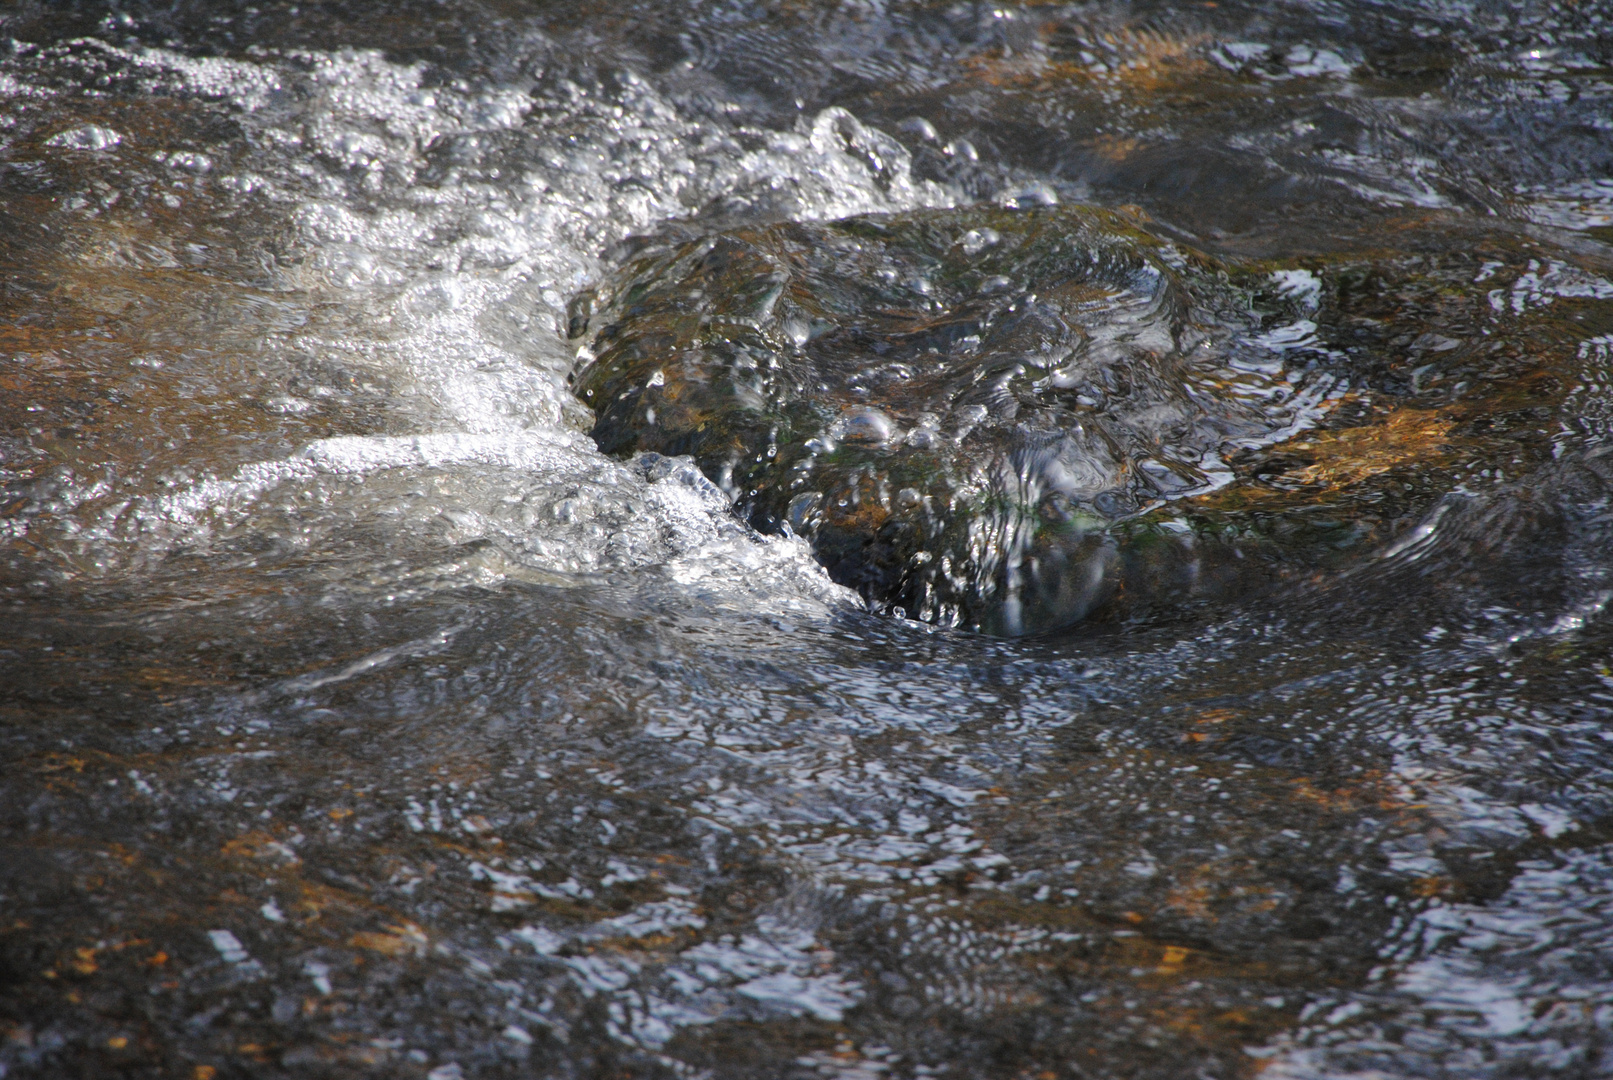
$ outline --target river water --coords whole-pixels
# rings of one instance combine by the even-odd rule
[[[1613,167],[1613,5],[1479,0],[1020,4],[901,2],[30,2],[0,10],[0,738],[0,1075],[222,1077],[1592,1077],[1613,1069]],[[1190,298],[1155,350],[1140,274],[1063,299],[1082,355],[1130,377],[1180,347],[1179,382],[1094,390],[1076,361],[1048,375],[1118,447],[1147,439],[1143,418],[1203,408],[1192,439],[1104,465],[1107,601],[1031,605],[1014,592],[1029,541],[979,532],[969,574],[886,593],[836,562],[808,499],[771,515],[717,458],[648,458],[656,417],[637,411],[615,444],[572,383],[617,340],[655,343],[641,291],[717,310],[745,280],[677,278],[678,252],[791,244],[802,296],[999,250],[1031,226],[1064,237],[1097,205],[1136,264]],[[907,277],[847,308],[903,302],[929,320],[1017,286],[1009,265],[955,293]],[[887,410],[844,418],[906,447],[968,444],[970,426]],[[750,319],[778,356],[818,347],[819,327]],[[1212,564],[1238,567],[1210,590],[1178,584]]]

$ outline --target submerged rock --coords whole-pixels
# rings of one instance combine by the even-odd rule
[[[1113,527],[1169,499],[1213,489],[1230,479],[1224,451],[1269,440],[1309,421],[1324,385],[1301,395],[1248,338],[1260,329],[1247,300],[1215,277],[1215,268],[1148,235],[1120,214],[1061,206],[1024,211],[977,209],[741,229],[688,241],[632,261],[605,302],[594,358],[576,379],[577,392],[596,410],[595,438],[606,453],[690,454],[758,529],[806,535],[834,578],[911,617],[1011,634],[1074,622],[1130,593],[1192,593],[1225,576],[1229,567],[1208,565],[1191,537],[1155,529],[1124,544]]]
[[[883,608],[924,620],[1013,635],[1267,583],[1285,566],[1306,566],[1370,533],[1344,520],[1314,520],[1301,558],[1267,528],[1271,500],[1250,510],[1235,494],[1261,480],[1247,459],[1314,427],[1345,397],[1352,362],[1317,336],[1322,282],[1307,269],[1242,271],[1155,237],[1123,213],[1063,206],[1016,210],[973,208],[736,229],[654,246],[630,261],[609,288],[574,305],[573,334],[595,332],[573,385],[597,415],[593,435],[606,453],[690,455],[756,528],[807,536],[832,576]],[[1452,422],[1431,414],[1410,451],[1434,457]],[[1400,442],[1378,452],[1393,467]]]

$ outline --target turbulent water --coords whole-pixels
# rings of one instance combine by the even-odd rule
[[[1613,1075],[1613,40],[1613,5],[1473,0],[1050,4],[370,2],[62,2],[0,8],[0,1046],[0,1076],[769,1077],[1581,1077]]]

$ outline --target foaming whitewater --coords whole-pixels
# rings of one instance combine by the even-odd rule
[[[381,513],[380,501],[414,500],[395,514],[401,539],[423,521],[447,520],[449,543],[497,540],[522,567],[559,574],[617,570],[702,554],[732,567],[736,582],[778,562],[767,550],[788,549],[808,579],[809,556],[789,539],[736,538],[724,502],[604,458],[580,432],[591,421],[566,384],[575,359],[564,341],[566,298],[597,279],[603,254],[624,238],[678,219],[821,218],[949,204],[952,192],[912,178],[903,146],[838,108],[803,118],[793,131],[750,129],[688,119],[629,71],[584,86],[564,76],[532,76],[529,87],[478,89],[463,82],[426,86],[426,65],[394,65],[373,52],[293,52],[253,62],[190,58],[160,49],[127,50],[85,39],[52,51],[58,66],[99,71],[142,92],[221,104],[244,131],[244,150],[226,165],[202,155],[156,151],[110,129],[77,127],[52,137],[46,145],[103,153],[120,145],[201,183],[232,212],[273,213],[278,251],[267,284],[300,324],[271,348],[348,365],[386,386],[388,422],[408,435],[347,435],[310,441],[281,459],[246,461],[227,472],[114,499],[105,483],[77,490],[66,501],[74,544],[95,546],[97,567],[150,566],[176,547],[226,542],[270,527],[286,497],[319,503],[323,516],[294,541],[304,552],[340,538],[326,523]],[[315,386],[312,395],[280,394],[268,403],[280,415],[307,413],[329,389]],[[399,493],[424,476],[431,477],[431,495]],[[46,94],[15,79],[8,89],[18,97]],[[30,528],[45,534],[54,522],[36,519]],[[559,530],[533,531],[536,518]]]

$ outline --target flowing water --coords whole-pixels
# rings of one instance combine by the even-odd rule
[[[556,1],[18,0],[0,12],[0,1076],[411,1077],[1587,1077],[1613,1074],[1613,5],[1494,0],[938,3],[901,0]]]

